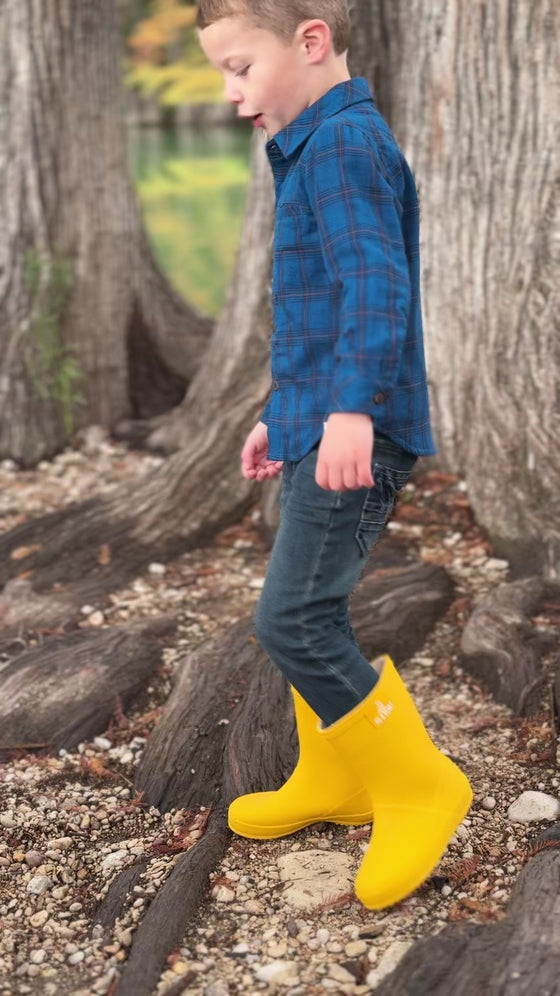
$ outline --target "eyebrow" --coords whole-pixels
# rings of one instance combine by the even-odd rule
[[[226,58],[221,64],[221,66],[226,69],[232,69],[232,62],[242,62],[247,61],[247,57],[240,55],[236,55]]]

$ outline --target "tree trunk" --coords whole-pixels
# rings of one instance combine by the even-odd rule
[[[543,607],[544,600],[557,597],[558,591],[547,586],[539,576],[500,585],[477,605],[466,625],[461,640],[461,666],[487,687],[496,700],[505,704],[517,715],[528,716],[550,706],[552,698],[546,667],[542,664],[543,653],[557,648],[557,633],[541,634],[531,624],[531,620]]]
[[[509,2],[496,15],[496,4],[471,7],[418,0],[412,5],[360,2],[356,4],[353,70],[366,73],[379,88],[381,103],[417,173],[423,204],[424,304],[436,426],[443,462],[466,474],[476,515],[498,543],[512,540],[508,551],[521,563],[530,543],[530,567],[540,569],[547,556],[554,570],[560,469],[557,394],[558,340],[550,274],[550,244],[557,216],[550,153],[554,120],[553,87],[544,88],[544,75],[552,66],[556,28],[552,0]],[[69,516],[24,528],[2,542],[3,579],[57,561],[52,577],[83,577],[85,565],[108,577],[119,569],[124,577],[147,561],[156,548],[162,557],[202,541],[246,509],[256,494],[238,474],[238,453],[244,434],[261,409],[268,386],[267,342],[269,326],[267,311],[272,213],[268,166],[258,150],[235,277],[224,312],[198,374],[171,421],[174,443],[185,447],[163,469],[131,490],[124,488],[107,503],[91,504]],[[113,551],[112,565],[101,572],[96,568],[100,534]],[[14,546],[40,544],[41,551],[16,564],[9,559]],[[163,446],[170,427],[168,419],[151,441]],[[4,0],[12,22],[25,16]],[[531,269],[532,284],[518,283]]]
[[[393,973],[385,978],[375,990],[377,996],[433,996],[503,996],[560,996],[560,929],[558,915],[560,896],[560,850],[547,848],[538,853],[521,872],[513,890],[506,918],[497,924],[452,923],[434,936],[419,940],[409,949]]]
[[[475,515],[497,546],[523,574],[545,569],[552,576],[560,571],[560,283],[558,279],[560,207],[558,68],[559,12],[555,0],[510,0],[465,4],[458,0],[360,1],[355,5],[354,68],[368,76],[416,174],[421,194],[422,228],[423,301],[434,419],[442,464],[465,475]]]
[[[30,465],[60,449],[76,427],[94,423],[110,426],[128,415],[152,416],[179,403],[196,369],[201,350],[213,324],[188,306],[168,285],[154,261],[142,227],[140,213],[128,174],[115,4],[107,0],[0,0],[0,335],[0,454]]]
[[[261,143],[255,150],[253,175],[248,194],[249,208],[242,234],[236,270],[223,313],[186,396],[185,403],[164,419],[159,446],[174,433],[183,446],[158,469],[144,478],[117,490],[110,498],[90,500],[23,525],[0,538],[0,585],[22,574],[30,577],[35,591],[49,592],[53,585],[72,585],[68,594],[76,604],[82,604],[120,586],[153,559],[167,560],[211,538],[216,532],[237,521],[253,504],[260,487],[241,478],[238,458],[246,434],[261,413],[269,389],[268,346],[270,331],[269,295],[273,199],[270,172]],[[101,548],[110,554],[100,556]]]

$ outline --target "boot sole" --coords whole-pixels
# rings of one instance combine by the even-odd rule
[[[238,835],[249,839],[264,840],[271,840],[290,835],[308,826],[323,822],[346,826],[361,826],[372,822],[372,813],[336,817],[318,816],[283,826],[265,828],[239,822],[228,820],[229,828]]]
[[[470,787],[463,795],[460,802],[449,816],[444,845],[437,852],[433,860],[425,864],[422,871],[404,887],[389,895],[388,892],[383,899],[378,894],[374,900],[362,898],[356,890],[357,897],[368,910],[381,910],[400,902],[411,895],[423,884],[433,871],[448,848],[451,838],[462,821],[470,810],[473,799],[473,793]]]

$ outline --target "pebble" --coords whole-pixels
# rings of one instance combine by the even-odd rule
[[[122,866],[123,862],[129,857],[129,852],[123,849],[112,852],[102,859],[101,863],[103,870],[107,871]]]
[[[341,965],[334,963],[329,968],[328,974],[330,978],[336,981],[344,983],[355,983],[355,977]]]
[[[99,736],[94,738],[93,742],[96,746],[102,750],[110,750],[112,747],[112,741],[104,737]]]
[[[254,900],[249,900],[244,903],[244,910],[248,913],[252,915],[262,916],[266,912],[265,908],[261,902]]]
[[[296,961],[282,961],[278,960],[267,965],[256,967],[255,974],[257,979],[268,984],[280,984],[294,979],[296,984],[298,980],[297,965]]]
[[[510,806],[507,812],[507,819],[513,822],[527,823],[535,821],[557,819],[560,815],[560,800],[550,795],[534,791],[524,791]]]
[[[368,947],[365,941],[361,940],[357,940],[348,943],[344,949],[346,955],[351,958],[358,957],[367,952]]]
[[[71,954],[70,954],[67,960],[69,965],[77,965],[83,961],[85,957],[85,953],[79,950]]]
[[[204,996],[229,996],[230,991],[229,987],[225,982],[217,981],[205,986],[204,991]]]
[[[496,800],[493,796],[488,796],[483,799],[481,804],[483,809],[490,811],[494,810],[496,804]]]
[[[31,850],[27,852],[26,851],[24,860],[28,867],[33,868],[37,867],[44,863],[45,857],[43,853],[37,851]]]
[[[91,626],[95,627],[99,627],[103,626],[105,622],[105,618],[104,614],[100,610],[96,610],[88,616],[88,621]]]
[[[412,940],[395,940],[387,949],[383,954],[377,966],[368,975],[366,979],[367,985],[373,988],[380,983],[383,978],[394,970],[402,958],[413,942]]]
[[[230,889],[223,885],[215,886],[212,890],[212,895],[217,902],[222,903],[232,903],[235,899],[235,893]]]
[[[42,875],[38,875],[30,880],[27,885],[27,892],[33,895],[41,895],[53,888],[54,883],[50,877]]]

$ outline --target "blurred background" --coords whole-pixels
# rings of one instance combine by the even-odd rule
[[[206,61],[195,36],[195,4],[173,0],[119,0],[128,135],[131,173],[142,205],[145,226],[157,259],[172,285],[199,309],[213,316],[219,315],[233,267],[240,231],[249,176],[251,127],[236,121],[231,108],[224,102],[222,78]]]

